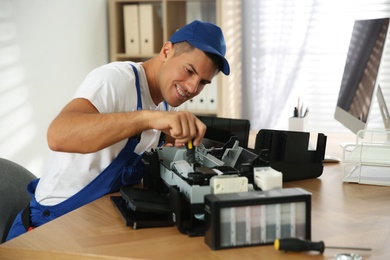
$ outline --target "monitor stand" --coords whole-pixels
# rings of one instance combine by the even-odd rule
[[[384,126],[386,130],[390,130],[390,116],[389,111],[387,107],[386,102],[384,98],[383,93],[379,84],[378,87],[376,95],[378,101],[379,107],[384,125]],[[387,136],[387,143],[390,143],[390,131],[389,134]]]
[[[336,156],[328,154],[325,154],[323,161],[323,163],[338,163],[342,160]]]

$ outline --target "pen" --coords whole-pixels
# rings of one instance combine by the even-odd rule
[[[303,117],[306,117],[309,112],[309,109],[307,107],[304,113]]]
[[[298,114],[299,117],[303,117],[303,101],[302,103],[298,109],[299,109]]]
[[[298,117],[298,108],[296,107],[294,107],[294,110],[293,117]]]

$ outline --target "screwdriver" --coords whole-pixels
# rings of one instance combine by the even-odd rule
[[[195,148],[192,142],[192,140],[191,140],[186,144],[187,154],[187,159],[189,164],[192,165],[196,162],[195,157]]]
[[[274,246],[276,250],[287,251],[301,252],[306,251],[317,251],[321,253],[321,254],[325,251],[325,245],[323,241],[314,242],[312,241],[304,240],[296,238],[284,238],[280,239],[276,239],[274,242]],[[349,247],[327,246],[326,248],[333,249],[359,250],[371,251],[371,248]]]

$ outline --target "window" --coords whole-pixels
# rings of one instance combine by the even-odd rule
[[[254,0],[242,1],[243,9],[243,72],[243,89],[242,118],[250,119],[252,131],[266,128],[287,129],[288,117],[291,117],[298,100],[309,108],[308,131],[319,132],[347,132],[348,130],[333,118],[353,25],[355,19],[369,19],[381,17],[390,17],[390,2],[385,0]],[[390,105],[390,39],[387,39],[380,83],[386,100]],[[383,128],[382,120],[376,100],[369,118],[369,128]]]

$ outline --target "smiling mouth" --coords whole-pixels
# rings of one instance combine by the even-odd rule
[[[185,98],[189,97],[176,85],[176,89],[180,96],[184,98]]]

